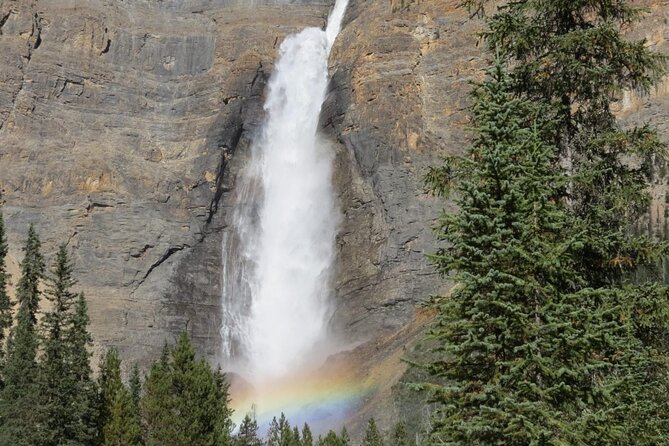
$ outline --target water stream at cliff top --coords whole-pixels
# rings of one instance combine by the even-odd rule
[[[251,149],[251,159],[237,181],[235,210],[231,224],[224,234],[223,251],[222,312],[223,363],[256,385],[287,378],[323,361],[328,350],[328,324],[331,314],[329,281],[335,256],[335,239],[339,218],[332,183],[333,150],[318,133],[319,116],[328,85],[328,55],[341,26],[348,0],[337,0],[325,29],[309,28],[285,38],[280,47],[278,59],[268,85],[268,94],[265,104],[266,120]]]

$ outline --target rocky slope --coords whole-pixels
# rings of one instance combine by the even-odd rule
[[[236,171],[245,163],[252,134],[261,122],[264,87],[283,36],[307,25],[321,26],[333,1],[325,0],[267,4],[213,0],[62,0],[0,0],[0,181],[11,246],[10,262],[15,271],[27,223],[36,224],[50,258],[59,242],[67,242],[75,254],[77,276],[89,299],[96,347],[119,346],[124,357],[144,363],[180,331],[187,328],[200,347],[215,362],[219,348],[221,236],[230,209]],[[322,114],[323,128],[337,150],[335,181],[344,218],[338,240],[339,254],[335,284],[337,309],[334,324],[347,342],[358,345],[345,360],[354,364],[354,379],[383,383],[362,408],[364,415],[376,415],[383,425],[402,415],[392,401],[404,367],[399,362],[428,319],[416,310],[416,304],[431,293],[444,292],[447,285],[433,274],[424,257],[434,248],[430,226],[442,204],[424,193],[420,183],[426,167],[444,153],[457,153],[465,148],[469,81],[480,77],[484,61],[474,35],[480,24],[457,6],[460,0],[351,0],[344,27],[331,53],[332,86]],[[619,113],[631,123],[649,119],[669,137],[667,90],[662,89],[645,99],[627,95]],[[650,44],[668,54],[666,22],[669,12],[666,2],[645,0],[652,13],[634,35],[648,37]],[[664,227],[666,186],[658,177],[650,223],[653,228]]]

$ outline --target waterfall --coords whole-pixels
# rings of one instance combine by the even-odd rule
[[[327,351],[327,329],[331,311],[329,303],[329,279],[335,256],[335,237],[339,219],[332,183],[333,150],[318,133],[319,115],[328,84],[328,55],[341,26],[347,0],[336,0],[325,30],[311,27],[285,38],[280,47],[279,56],[269,83],[265,106],[266,118],[261,132],[252,145],[250,161],[237,180],[234,216],[223,237],[222,321],[223,356],[225,362],[255,383],[282,378],[311,365]]]

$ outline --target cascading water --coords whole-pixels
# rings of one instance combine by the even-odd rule
[[[333,154],[331,148],[318,134],[318,121],[328,82],[328,55],[341,26],[347,0],[337,0],[326,29],[308,28],[285,39],[281,45],[279,57],[269,83],[268,95],[264,108],[267,114],[261,133],[253,145],[248,166],[238,179],[236,191],[236,206],[231,226],[223,236],[223,354],[225,362],[256,384],[282,378],[306,367],[325,349],[330,308],[328,300],[330,271],[335,257],[335,236],[339,218],[331,182]]]

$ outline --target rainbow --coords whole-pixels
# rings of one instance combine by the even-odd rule
[[[274,416],[278,418],[282,412],[293,426],[308,423],[315,433],[323,433],[328,429],[343,425],[369,397],[374,390],[373,385],[349,376],[329,374],[325,376],[317,374],[316,375],[295,377],[285,380],[269,382],[255,387],[248,386],[244,389],[231,390],[231,406],[234,410],[233,421],[238,425],[245,415],[252,412],[261,428],[267,426]]]

